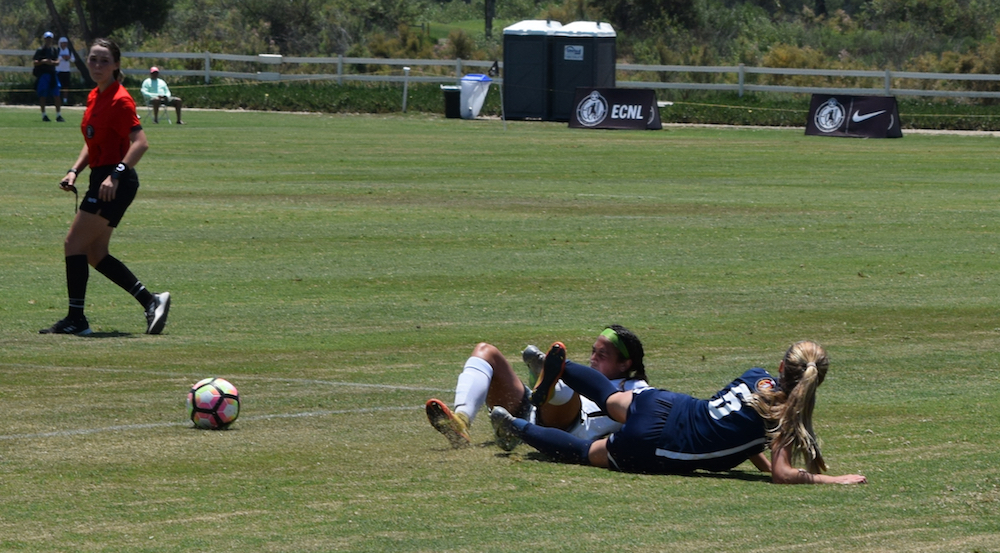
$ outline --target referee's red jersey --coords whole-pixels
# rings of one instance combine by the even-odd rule
[[[126,89],[118,82],[114,82],[101,92],[96,88],[91,91],[87,100],[87,107],[81,123],[81,128],[89,153],[89,164],[91,168],[100,166],[115,165],[122,161],[130,145],[129,135],[133,130],[141,127],[133,99]]]

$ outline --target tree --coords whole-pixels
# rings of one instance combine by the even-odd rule
[[[135,2],[131,0],[73,0],[73,5],[83,36],[85,44],[91,43],[95,38],[108,36],[115,30],[137,23],[151,31],[159,30],[166,22],[174,0],[145,0],[141,2]],[[71,36],[57,9],[53,0],[45,0],[52,21],[61,36]],[[88,86],[93,86],[84,58],[73,46],[70,40],[70,48],[76,59],[76,66]]]
[[[89,71],[83,56],[80,55],[73,46],[73,41],[69,40],[69,49],[75,59],[75,65],[80,72],[86,86],[91,87],[96,84],[90,76]],[[46,0],[46,5],[58,31],[59,35],[69,37],[66,26],[63,22],[54,4],[53,0]],[[90,41],[86,27],[84,25],[84,36],[86,42]],[[79,10],[80,0],[75,0]]]
[[[116,30],[139,22],[146,30],[153,31],[160,30],[166,22],[173,4],[173,0],[145,0],[138,2],[133,0],[74,0],[81,27],[85,33],[89,32],[90,36],[85,36],[88,42],[98,37],[106,37]],[[83,1],[83,10],[79,5]],[[84,16],[89,17],[89,23]]]
[[[308,53],[314,48],[320,24],[317,14],[322,6],[317,0],[237,0],[236,4],[246,20],[255,24],[264,23],[263,34],[278,47],[279,52],[286,55]]]
[[[493,20],[496,14],[496,0],[485,0],[484,4],[485,12],[485,36],[489,39],[492,35]]]
[[[975,2],[948,0],[872,0],[864,7],[864,14],[870,23],[881,29],[908,24],[925,29],[932,33],[955,37],[969,37],[978,38],[988,33],[992,27],[992,21],[983,16],[986,6]]]
[[[687,29],[695,29],[698,25],[698,10],[693,0],[593,0],[591,4],[600,9],[617,30],[629,33],[647,34],[654,31],[660,25],[666,22],[674,22],[682,28]]]

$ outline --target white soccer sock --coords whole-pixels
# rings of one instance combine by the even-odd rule
[[[574,391],[560,380],[555,384],[553,396],[549,400],[547,403],[553,405],[562,405],[570,401],[575,393]]]
[[[468,417],[471,424],[476,414],[486,402],[487,393],[493,376],[493,367],[484,359],[477,357],[470,357],[465,363],[463,371],[459,376],[455,394],[455,412],[463,413]]]

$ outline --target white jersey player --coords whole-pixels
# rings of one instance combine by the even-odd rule
[[[534,407],[531,400],[531,392],[515,374],[510,363],[495,346],[484,342],[477,345],[463,367],[456,386],[454,412],[441,400],[432,397],[426,404],[427,417],[432,426],[444,435],[455,449],[471,444],[468,431],[478,412],[484,406],[491,408],[498,406],[540,425],[561,429],[585,439],[593,440],[614,432],[621,426],[600,409],[596,403],[587,399],[560,383],[549,389],[549,396],[541,407]],[[605,329],[593,344],[589,366],[603,374],[623,391],[647,388],[642,345],[636,334],[619,325],[611,325]],[[541,369],[545,355],[532,345],[523,352],[524,359],[535,377]],[[494,427],[499,447],[509,451],[521,441],[515,437]]]

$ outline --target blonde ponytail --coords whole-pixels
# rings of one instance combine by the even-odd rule
[[[751,404],[767,423],[772,449],[782,448],[790,451],[790,460],[794,464],[797,458],[801,457],[808,471],[817,474],[827,470],[813,427],[812,418],[815,402],[816,390],[825,378],[829,363],[825,351],[818,343],[808,341],[794,343],[785,354],[779,392],[755,393]]]

